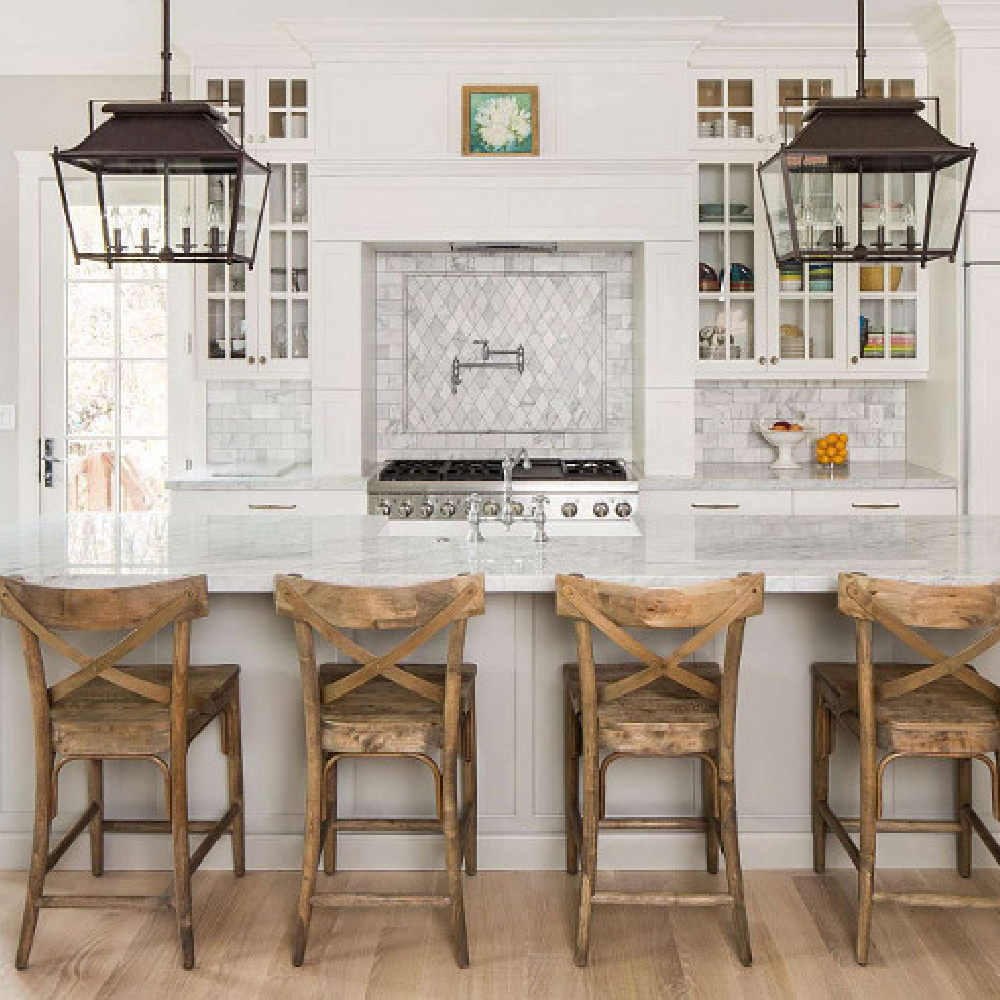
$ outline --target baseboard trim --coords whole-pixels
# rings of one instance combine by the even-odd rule
[[[599,866],[611,870],[700,870],[705,862],[702,836],[689,833],[606,832],[600,836]],[[440,837],[409,834],[342,834],[337,859],[344,870],[434,870],[444,867]],[[493,833],[479,836],[479,867],[484,870],[561,870],[565,863],[564,839],[562,833]],[[812,837],[806,832],[753,831],[740,833],[741,859],[745,870],[812,870]],[[878,866],[886,868],[951,868],[955,863],[954,835],[884,834],[878,840]],[[151,835],[107,835],[106,860],[108,870],[168,870],[172,864],[168,837]],[[247,839],[247,867],[253,870],[297,870],[301,864],[301,835],[289,834],[248,834]],[[26,870],[30,856],[29,833],[0,833],[0,870]],[[89,850],[85,834],[60,862],[60,868],[82,870],[89,868]],[[230,847],[225,837],[208,855],[203,868],[224,871],[231,867]],[[839,844],[831,836],[828,846],[828,867],[847,868],[851,865]],[[993,861],[974,837],[974,861],[977,867],[989,867]]]

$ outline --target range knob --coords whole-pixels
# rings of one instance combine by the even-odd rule
[[[420,506],[419,511],[421,516],[426,519],[431,518],[434,512],[434,506],[432,502],[428,501],[424,501]]]
[[[616,504],[615,511],[619,518],[628,518],[632,513],[632,507],[630,503],[623,501]]]
[[[525,507],[522,501],[513,501],[511,504],[511,512],[514,516],[519,517],[523,516]]]
[[[456,512],[456,507],[455,503],[449,500],[444,502],[440,507],[440,512],[446,517],[452,517]]]
[[[383,515],[388,516],[391,514],[391,504],[388,500],[384,499],[379,502],[379,510]]]
[[[482,509],[484,515],[488,517],[496,517],[499,513],[499,506],[496,501],[489,500],[484,503]]]
[[[575,517],[578,511],[577,503],[571,502],[567,502],[562,504],[561,508],[561,512],[564,517],[570,518]]]
[[[408,500],[404,500],[399,504],[398,509],[399,512],[405,519],[411,516],[413,512],[413,504]]]
[[[608,516],[610,509],[608,503],[601,501],[594,504],[593,508],[593,512],[596,517],[601,518]]]

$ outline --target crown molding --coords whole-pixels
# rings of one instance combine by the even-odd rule
[[[694,173],[694,161],[686,156],[672,159],[626,160],[618,159],[598,160],[544,158],[519,160],[513,164],[509,160],[467,157],[412,159],[313,159],[310,169],[312,177],[394,177],[403,178],[460,177],[467,179],[486,177],[516,178],[520,180],[555,177],[640,176],[649,177],[688,176]]]
[[[285,19],[279,23],[290,36],[317,61],[369,58],[374,54],[417,59],[464,51],[480,52],[485,49],[509,59],[513,53],[520,61],[530,61],[533,56],[572,58],[586,52],[588,58],[617,50],[644,50],[687,55],[716,28],[722,19],[715,17],[697,18],[450,18],[390,19],[338,18]]]
[[[914,21],[914,27],[925,49],[930,53],[949,44],[961,48],[1000,48],[1000,4],[992,0],[940,0]]]

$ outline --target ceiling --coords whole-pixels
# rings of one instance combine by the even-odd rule
[[[535,18],[712,17],[734,22],[796,24],[853,24],[856,16],[856,0],[828,0],[824,3],[795,0],[633,0],[419,0],[295,0],[172,0],[175,43],[179,53],[206,33],[214,36],[234,27],[259,33],[261,38],[290,18]],[[30,72],[33,58],[41,64],[38,72],[59,72],[59,56],[64,55],[67,66],[86,64],[80,56],[90,53],[96,66],[116,56],[134,64],[142,59],[155,67],[158,54],[160,0],[50,0],[46,3],[18,4],[18,13],[0,13],[0,73]],[[933,0],[867,0],[869,24],[909,24],[935,4]]]

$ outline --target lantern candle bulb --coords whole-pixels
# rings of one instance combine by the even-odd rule
[[[150,217],[148,212],[144,210],[139,213],[137,221],[137,225],[140,237],[139,242],[142,254],[149,254],[151,250],[150,225]]]
[[[914,249],[916,245],[915,230],[915,212],[912,204],[908,204],[906,208],[905,218],[906,236],[906,244],[909,249]]]
[[[109,224],[111,238],[112,248],[115,253],[120,253],[124,250],[122,219],[119,212],[114,211],[110,215]]]
[[[184,253],[190,253],[193,248],[191,222],[191,214],[189,209],[184,209],[181,215],[181,240],[180,247]]]
[[[221,248],[221,232],[220,228],[221,218],[219,210],[217,206],[213,204],[210,208],[208,216],[209,228],[209,244],[210,248],[213,253],[218,253]]]
[[[845,247],[846,243],[844,235],[844,214],[842,206],[838,203],[835,207],[832,216],[832,221],[834,228],[834,245],[836,249],[841,250]]]
[[[879,248],[883,248],[887,245],[886,237],[887,213],[885,203],[880,206],[875,244]]]

